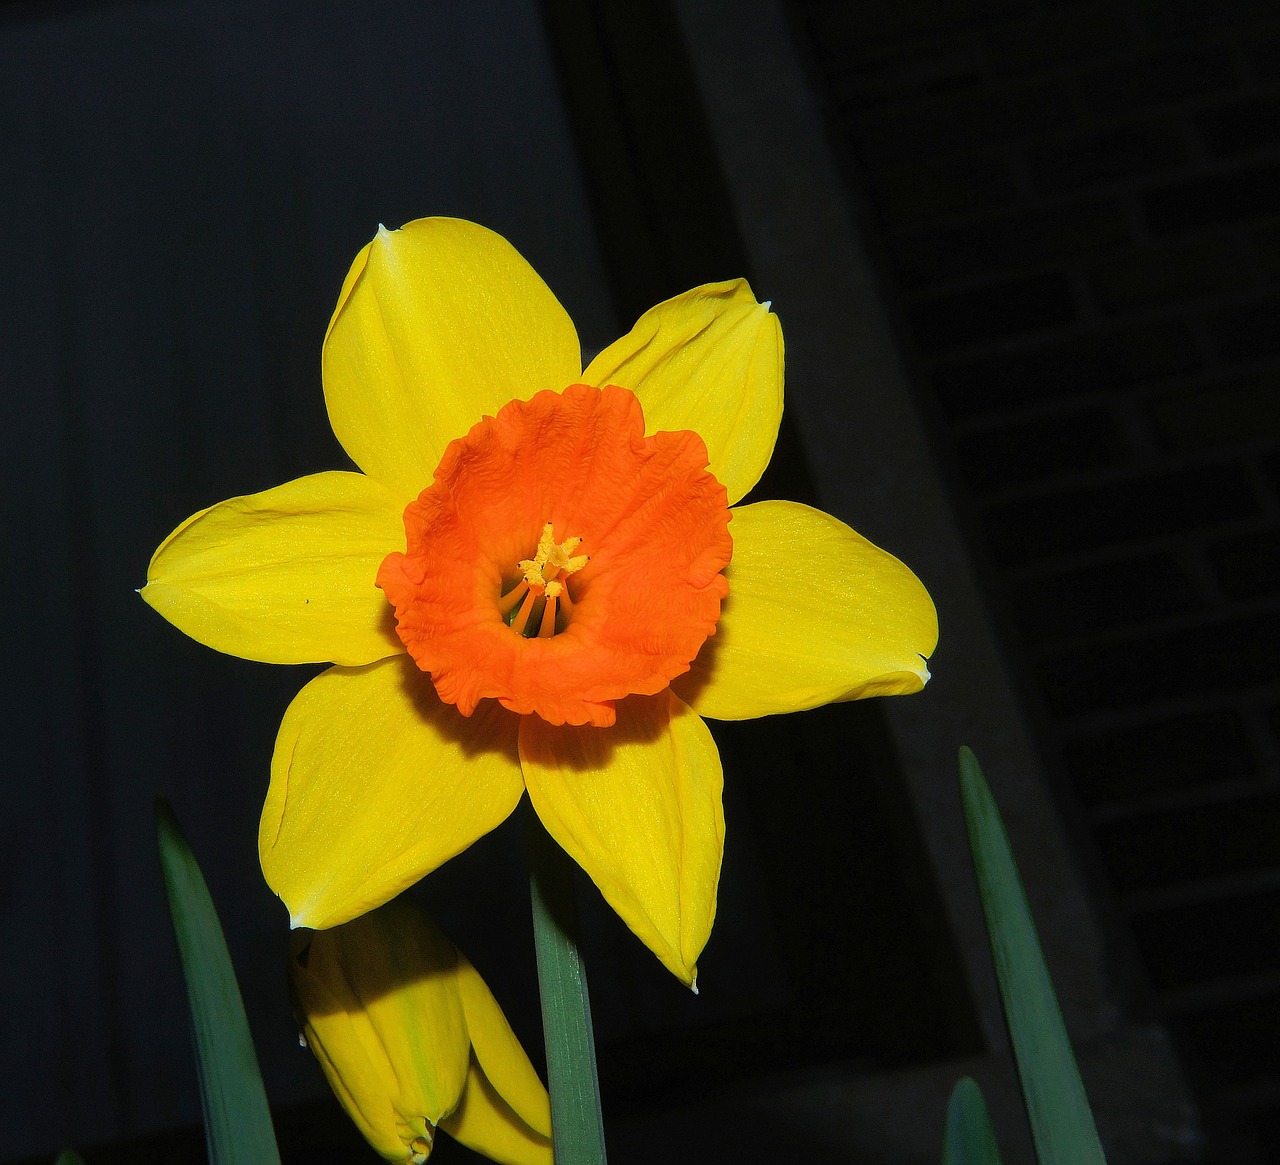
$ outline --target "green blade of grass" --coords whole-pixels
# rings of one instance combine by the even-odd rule
[[[981,1090],[973,1079],[966,1076],[957,1081],[950,1098],[947,1111],[943,1146],[942,1165],[1002,1165],[994,1130]]]
[[[605,1165],[606,1156],[597,1073],[593,1027],[585,973],[578,947],[578,922],[572,861],[546,831],[530,804],[526,803],[532,910],[551,1109],[554,1158],[557,1165]]]
[[[265,1093],[241,997],[221,927],[201,871],[166,800],[157,797],[155,808],[158,847],[169,906],[190,1002],[207,1146],[212,1165],[279,1165],[280,1160]]]
[[[981,769],[972,751],[961,747],[959,759],[964,814],[999,987],[1037,1153],[1041,1165],[1106,1165],[1103,1151],[1002,820]]]

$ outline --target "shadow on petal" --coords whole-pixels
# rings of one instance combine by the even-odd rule
[[[520,717],[501,706],[496,699],[482,699],[471,716],[463,716],[453,705],[443,702],[437,694],[430,675],[413,666],[406,666],[401,673],[400,688],[422,719],[433,726],[443,739],[458,746],[469,760],[497,752],[518,764],[517,734],[514,728]]]

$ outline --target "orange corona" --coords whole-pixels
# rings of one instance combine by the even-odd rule
[[[716,624],[729,587],[723,573],[732,553],[726,490],[709,471],[706,446],[695,432],[661,432],[645,437],[641,405],[629,389],[578,385],[508,404],[448,446],[432,482],[404,511],[407,551],[386,556],[376,579],[395,609],[398,635],[421,670],[429,672],[439,696],[469,716],[481,699],[494,698],[514,712],[537,714],[552,724],[608,726],[615,721],[614,701],[629,694],[656,694],[685,671]]]

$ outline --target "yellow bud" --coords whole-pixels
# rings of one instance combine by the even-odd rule
[[[304,1035],[338,1098],[371,1145],[388,1161],[419,1165],[429,1157],[438,1125],[478,1152],[510,1165],[551,1165],[550,1122],[546,1092],[490,992],[470,963],[419,909],[404,897],[328,931],[295,933],[290,977]]]

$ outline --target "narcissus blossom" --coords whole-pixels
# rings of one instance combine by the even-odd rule
[[[542,822],[633,930],[678,977],[691,984],[714,917],[723,842],[722,767],[703,718],[740,719],[922,688],[938,628],[929,595],[905,566],[829,515],[794,502],[738,504],[769,463],[782,413],[783,343],[777,319],[742,280],[702,286],[654,307],[583,370],[575,327],[545,284],[503,238],[469,222],[432,218],[378,234],[353,262],[322,349],[325,399],[336,436],[361,472],[324,472],[214,506],[185,521],[156,551],[142,597],[185,632],[219,650],[267,662],[336,664],[306,685],[287,711],[278,737],[259,839],[263,871],[299,926],[330,928],[386,901],[506,819],[526,790]]]
[[[401,898],[336,928],[320,932],[295,932],[289,976],[304,1039],[317,1058],[333,1090],[366,1139],[387,1161],[420,1165],[430,1156],[438,1126],[475,1151],[507,1165],[552,1165],[550,1108],[546,1091],[490,991],[473,966],[420,910]]]

